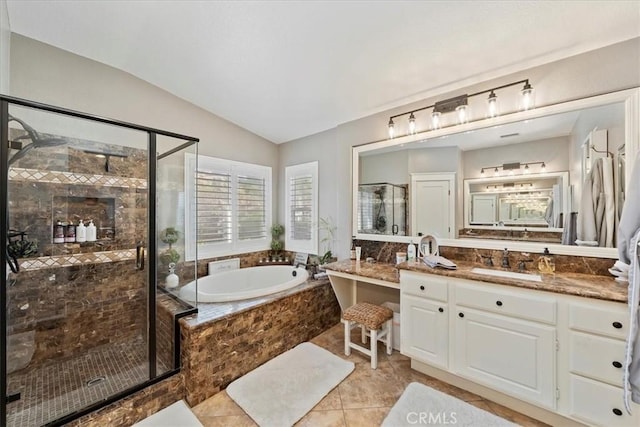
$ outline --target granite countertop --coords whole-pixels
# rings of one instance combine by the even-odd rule
[[[441,268],[431,268],[420,261],[402,263],[396,266],[392,264],[359,262],[347,260],[331,263],[324,267],[329,270],[399,283],[399,270],[405,270],[491,283],[578,296],[626,303],[628,294],[628,284],[616,282],[612,276],[602,276],[585,274],[571,273],[542,274],[542,282],[537,282],[485,275],[470,272],[474,268],[487,268],[481,264],[464,261],[454,261],[458,266],[457,270],[449,270]],[[537,273],[536,270],[529,273]],[[494,267],[495,270],[502,270]]]

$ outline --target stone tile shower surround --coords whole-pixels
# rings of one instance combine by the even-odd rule
[[[556,272],[561,273],[566,272],[610,276],[608,269],[612,267],[614,260],[602,258],[562,255],[555,255]],[[361,240],[357,240],[356,245],[362,246],[362,258],[372,257],[378,262],[395,264],[396,252],[406,252],[407,244],[401,243]],[[477,263],[479,267],[483,265],[481,256],[491,256],[495,268],[499,268],[502,260],[503,250],[497,250],[466,248],[440,246],[440,255],[453,260],[459,260]],[[516,271],[518,262],[524,257],[517,251],[510,251],[509,258],[511,269]],[[527,264],[526,270],[537,271],[537,264],[533,265],[543,253],[530,253],[530,258],[535,262]]]

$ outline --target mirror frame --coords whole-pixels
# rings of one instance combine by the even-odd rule
[[[471,203],[471,195],[470,186],[474,184],[494,183],[507,181],[522,180],[532,180],[538,178],[562,178],[562,191],[563,195],[562,208],[562,212],[566,215],[569,210],[569,171],[560,171],[558,172],[550,172],[539,174],[520,175],[516,177],[510,176],[506,176],[482,178],[469,178],[463,180],[463,228],[507,230],[516,230],[521,231],[526,230],[540,232],[562,232],[564,228],[548,227],[537,227],[529,225],[506,225],[501,227],[497,227],[485,225],[475,225],[470,223]],[[488,192],[482,194],[497,194]]]
[[[358,233],[357,224],[357,192],[359,181],[359,154],[386,148],[400,147],[413,142],[427,142],[428,146],[438,147],[438,138],[454,134],[465,132],[572,111],[602,106],[615,103],[624,103],[625,111],[625,143],[626,157],[631,162],[625,170],[625,182],[628,189],[633,163],[640,148],[640,88],[629,89],[538,107],[532,110],[516,112],[492,118],[482,119],[467,123],[386,140],[370,142],[352,147],[352,233],[358,240],[365,240],[389,242],[410,243],[417,236],[384,236]],[[546,248],[556,254],[618,259],[617,248],[604,248],[575,246],[537,242],[526,242],[516,241],[454,238],[456,239],[440,239],[439,244],[444,246],[485,249],[503,249],[507,247],[513,251],[541,253]],[[455,193],[460,194],[462,188],[457,188]],[[457,230],[458,224],[454,224]]]

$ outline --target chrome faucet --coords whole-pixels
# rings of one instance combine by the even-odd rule
[[[509,259],[509,253],[507,248],[505,248],[503,252],[502,261],[502,267],[505,268],[510,268]]]

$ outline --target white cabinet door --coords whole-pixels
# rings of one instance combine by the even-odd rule
[[[401,352],[407,356],[438,367],[447,368],[448,362],[448,311],[446,303],[439,302],[402,293],[401,298]]]
[[[551,409],[556,409],[555,365],[556,367],[555,328],[532,322],[462,307],[456,307],[456,321],[454,325],[454,370],[457,374],[515,397],[535,403]]]

